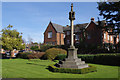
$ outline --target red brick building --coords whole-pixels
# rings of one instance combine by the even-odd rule
[[[57,45],[64,45],[64,37],[63,26],[53,23],[50,21],[50,22],[47,27],[47,28],[44,33],[44,44],[48,44]]]
[[[92,19],[91,17],[91,22],[89,23],[80,24],[74,25],[74,44],[81,44],[83,41],[87,44],[93,45],[97,45],[107,43],[112,43],[113,44],[114,43],[114,39],[113,35],[108,35],[108,32],[102,29],[101,28],[100,26],[104,27],[106,25],[106,21],[105,20],[101,21],[101,25],[99,26],[98,22],[95,22],[93,17]],[[65,40],[64,40],[66,45],[69,44],[70,44],[70,38],[71,40],[70,36],[71,38],[70,34],[71,36],[70,30],[70,26],[65,26],[67,27],[64,27]],[[119,35],[117,35],[116,42],[117,44],[119,41]]]
[[[97,45],[105,43],[112,43],[113,45],[114,41],[114,36],[112,35],[108,35],[108,32],[107,32],[100,27],[101,26],[104,27],[106,25],[106,21],[105,20],[101,21],[101,24],[100,26],[99,26],[98,22],[95,21],[94,18],[91,18],[91,22],[90,23],[78,24],[74,25],[74,44],[80,44],[84,41],[86,44],[90,44]],[[67,25],[66,27],[61,26],[50,22],[45,32],[44,33],[44,43],[51,43],[57,45],[61,45],[65,44],[66,45],[70,45],[71,39],[70,26]],[[52,32],[52,38],[49,38],[48,34],[50,33],[48,32]],[[116,43],[120,42],[119,41],[119,35],[117,35]]]

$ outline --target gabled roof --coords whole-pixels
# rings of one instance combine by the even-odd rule
[[[88,24],[85,28],[86,29],[88,27],[91,22],[92,22],[97,26],[99,26],[99,22],[97,21],[92,21],[89,23]],[[103,25],[107,22],[104,20],[103,20],[102,19],[100,27],[101,26],[105,26]]]
[[[83,24],[78,24],[74,25],[74,32],[81,32],[81,29],[84,29],[88,24],[89,23],[85,23]],[[64,26],[64,31],[70,30],[70,26],[68,27],[69,26],[65,27]]]
[[[81,32],[81,29],[86,29],[89,25],[90,23],[93,22],[97,27],[98,25],[98,21],[94,22],[96,21],[92,21],[91,22],[89,23],[78,24],[74,25],[74,32]],[[65,31],[70,30],[70,26],[66,26],[68,27],[64,27],[63,30]],[[105,22],[105,20],[101,21],[101,26],[103,26]]]
[[[63,26],[50,22],[53,26],[57,32],[62,33],[63,33]]]

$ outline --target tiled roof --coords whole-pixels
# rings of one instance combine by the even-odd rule
[[[81,32],[81,29],[86,29],[89,25],[91,22],[89,23],[78,24],[74,25],[74,32]],[[65,31],[70,30],[70,26],[67,26],[62,29]],[[101,21],[101,25],[102,27],[105,23],[105,20]],[[98,21],[95,22],[93,21],[96,25],[98,25]]]
[[[66,26],[64,27],[62,26],[51,22],[51,23],[57,32],[64,33],[64,31],[70,30],[70,26]],[[81,32],[81,29],[86,29],[89,25],[91,22],[89,23],[78,24],[74,25],[74,32]],[[102,27],[103,26],[105,22],[105,20],[104,20],[102,21],[101,22]],[[98,25],[98,21],[95,22],[93,21],[96,25]]]
[[[74,25],[74,31],[76,32],[80,32],[82,28],[83,30],[88,24],[89,23],[85,23],[83,24],[78,24]],[[70,30],[70,26],[68,27],[69,26],[65,27],[64,26],[64,31]]]
[[[53,23],[52,24],[54,28],[55,28],[57,32],[63,33],[63,26]]]

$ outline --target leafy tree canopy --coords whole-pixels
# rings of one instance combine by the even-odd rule
[[[104,20],[105,18],[109,27],[110,25],[110,28],[116,29],[119,34],[120,32],[120,1],[118,2],[99,2],[98,5],[98,10],[100,11],[100,15],[104,17]]]
[[[1,42],[2,40],[1,44],[2,42],[2,48],[6,50],[10,50],[17,49],[17,50],[24,49],[25,48],[25,44],[23,44],[22,36],[21,36],[19,32],[16,31],[18,30],[13,29],[12,31],[13,26],[11,25],[10,25],[6,28],[2,29],[1,33],[2,32]]]
[[[38,46],[33,46],[29,49],[34,50],[40,50]]]

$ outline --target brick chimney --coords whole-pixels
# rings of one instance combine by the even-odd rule
[[[69,25],[66,25],[66,27],[69,27]]]
[[[93,16],[91,19],[91,21],[95,21]]]

